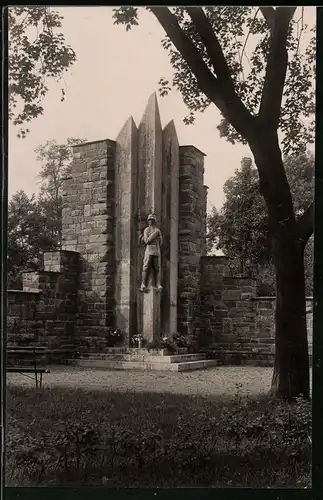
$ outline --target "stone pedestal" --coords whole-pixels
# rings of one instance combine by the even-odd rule
[[[158,341],[160,337],[160,306],[161,292],[154,288],[149,288],[146,293],[142,293],[142,302],[143,306],[142,311],[143,311],[142,320],[142,334],[144,338],[148,343],[151,342]]]

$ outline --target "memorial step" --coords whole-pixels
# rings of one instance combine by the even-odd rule
[[[197,370],[217,366],[218,362],[217,360],[212,360],[202,359],[179,362],[172,362],[168,360],[163,362],[150,360],[140,361],[110,360],[90,357],[86,359],[68,360],[68,364],[81,367],[112,370],[140,370],[163,371],[171,371],[180,372]],[[170,356],[166,357],[170,359]]]
[[[105,353],[93,353],[89,354],[81,354],[79,360],[86,360],[90,359],[112,361],[154,362],[167,363],[178,363],[192,361],[196,361],[206,359],[205,355],[201,353],[199,354],[187,354],[165,355],[157,355],[145,353],[142,354],[138,353],[130,353],[132,354],[124,353],[115,353],[111,354]]]
[[[165,355],[170,355],[170,352],[166,349],[162,348],[156,349],[139,348],[121,347],[105,347],[104,349],[100,349],[86,350],[82,348],[82,353],[92,354],[98,354],[98,350],[102,354],[145,354],[162,356]],[[179,348],[177,354],[188,354],[188,348]],[[81,351],[81,349],[77,350]]]

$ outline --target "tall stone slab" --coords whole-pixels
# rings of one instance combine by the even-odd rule
[[[163,284],[163,293],[161,299],[161,330],[165,335],[177,333],[177,300],[178,278],[178,234],[179,212],[179,145],[174,122],[172,120],[163,131],[163,149],[162,154],[163,158],[162,173],[162,202],[161,225],[164,242],[162,250],[163,272],[162,278]]]
[[[85,344],[92,348],[97,348],[99,344],[104,346],[104,339],[107,333],[107,327],[114,327],[114,278],[115,274],[114,249],[115,232],[114,228],[115,216],[115,181],[114,168],[115,142],[110,140],[103,140],[79,145],[73,148],[74,158],[71,176],[64,181],[62,229],[63,250],[79,252],[81,257],[81,266],[79,278],[77,329]]]
[[[162,173],[162,130],[159,110],[157,100],[156,93],[153,93],[149,99],[146,108],[139,126],[138,157],[138,206],[141,216],[147,216],[149,212],[154,212],[160,222],[161,210],[161,195]]]
[[[150,212],[155,213],[159,227],[161,222],[162,179],[162,129],[156,94],[154,92],[149,99],[139,127],[138,148],[138,171],[137,182],[138,232],[139,234],[147,223],[147,217]],[[160,311],[155,309],[150,309],[156,317],[150,318],[154,331],[145,331],[145,325],[148,325],[147,321],[143,321],[145,304],[147,297],[142,300],[138,298],[137,303],[138,325],[139,332],[146,338],[155,338],[160,335]],[[137,252],[137,286],[140,287],[142,266],[144,253],[144,248],[138,241]],[[153,302],[155,304],[155,298]]]
[[[136,325],[136,280],[137,276],[136,269],[137,225],[137,184],[138,142],[138,130],[131,116],[118,135],[116,142],[115,167],[115,213],[116,217],[115,236],[116,275],[115,280],[115,299],[116,327],[120,328],[125,334],[125,344],[129,344],[130,336],[135,333]]]

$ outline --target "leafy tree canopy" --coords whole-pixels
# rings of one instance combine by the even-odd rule
[[[61,247],[62,229],[61,231],[62,221],[62,190],[64,178],[70,175],[73,158],[73,152],[72,147],[78,144],[86,143],[86,139],[74,138],[68,138],[65,143],[61,144],[54,140],[48,141],[43,145],[39,146],[35,151],[37,154],[37,161],[41,164],[41,169],[39,175],[41,186],[38,203],[47,214],[49,218],[49,224],[51,224],[51,229],[58,238],[58,246]]]
[[[266,205],[259,191],[259,178],[257,170],[252,164],[250,158],[242,159],[242,167],[236,170],[234,175],[225,182],[224,189],[225,201],[220,212],[214,207],[207,220],[208,232],[208,248],[209,252],[214,247],[222,251],[230,260],[232,271],[242,273],[258,273],[260,266],[272,267],[273,258],[271,248],[270,230]],[[309,153],[304,155],[290,156],[285,159],[284,164],[289,184],[291,188],[295,213],[300,217],[305,213],[313,198],[314,160],[313,155]],[[312,239],[310,243],[306,256],[307,275],[311,275]],[[272,269],[271,274],[271,280],[274,284],[274,274]]]
[[[87,139],[73,138],[68,138],[64,144],[60,144],[54,140],[48,141],[43,145],[39,146],[35,151],[37,155],[37,160],[41,165],[39,176],[41,183],[41,193],[45,195],[53,200],[57,200],[61,194],[61,191],[64,178],[69,175],[73,158],[73,152],[72,147],[79,144],[85,143]]]
[[[232,77],[234,85],[234,96],[238,97],[253,116],[257,116],[261,107],[264,103],[264,86],[273,84],[268,80],[266,67],[272,39],[275,35],[273,25],[273,7],[247,7],[223,6],[221,7],[204,7],[202,15],[195,7],[180,7],[168,9],[158,7],[146,8],[155,15],[161,24],[177,41],[177,49],[167,35],[162,41],[163,47],[169,54],[174,73],[172,82],[162,77],[160,81],[160,93],[165,96],[173,87],[181,92],[183,99],[189,110],[189,115],[184,119],[184,123],[193,123],[196,112],[203,112],[213,101],[220,110],[225,110],[226,104],[212,97],[210,89],[205,84],[209,76],[217,77],[213,82],[215,92],[215,85],[230,86],[228,74]],[[282,143],[284,154],[299,151],[305,152],[309,143],[313,143],[314,137],[315,91],[315,27],[310,27],[304,23],[304,7],[296,10],[288,26],[286,44],[288,55],[288,64],[279,119],[279,128],[283,138]],[[125,24],[127,30],[139,23],[139,7],[118,7],[114,11],[115,24]],[[237,132],[227,118],[223,118],[218,127],[220,134],[233,144],[238,141],[246,144],[246,139]],[[186,53],[187,37],[192,42],[190,62],[182,56]],[[199,69],[200,82],[192,71],[192,66]],[[212,36],[204,19],[203,14],[217,37]],[[286,22],[283,11],[277,23]],[[310,38],[304,49],[302,42],[305,36]],[[218,73],[215,70],[212,59],[218,62]],[[204,69],[198,61],[201,57],[206,66]],[[244,120],[244,110],[241,106],[241,120]],[[273,76],[278,84],[279,74]],[[204,26],[203,39],[200,35]],[[184,48],[179,52],[178,47]]]
[[[25,7],[8,7],[8,22],[9,32],[8,36],[9,52],[9,80],[8,84],[9,94],[9,117],[15,125],[20,126],[18,137],[24,137],[29,130],[23,126],[43,113],[43,100],[48,92],[47,79],[60,80],[64,74],[76,60],[75,52],[65,41],[64,35],[60,30],[63,18],[49,6]],[[62,100],[64,100],[64,90],[62,89]]]
[[[13,195],[8,207],[8,264],[9,286],[16,282],[18,276],[21,271],[27,268],[37,269],[40,265],[41,255],[44,251],[55,249],[57,246],[57,235],[49,229],[53,223],[50,217],[50,213],[42,208],[33,194],[30,198],[24,191],[19,191]]]
[[[19,273],[27,267],[38,268],[42,266],[42,254],[47,251],[61,248],[62,210],[62,189],[64,177],[69,176],[73,157],[71,146],[86,142],[86,140],[77,138],[68,138],[65,144],[60,144],[55,141],[48,141],[36,149],[37,159],[41,166],[39,177],[42,184],[38,198],[34,195],[30,197],[23,191],[16,192],[9,203],[8,212],[8,254],[9,282],[17,287]]]

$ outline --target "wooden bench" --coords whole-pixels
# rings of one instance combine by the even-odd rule
[[[40,346],[19,346],[7,345],[7,360],[6,371],[9,373],[18,373],[26,375],[27,377],[31,374],[34,374],[36,386],[36,388],[42,388],[42,380],[43,374],[49,374],[50,370],[40,365],[39,358],[45,356],[48,352],[47,348]],[[29,360],[29,364],[19,364],[18,362]]]

